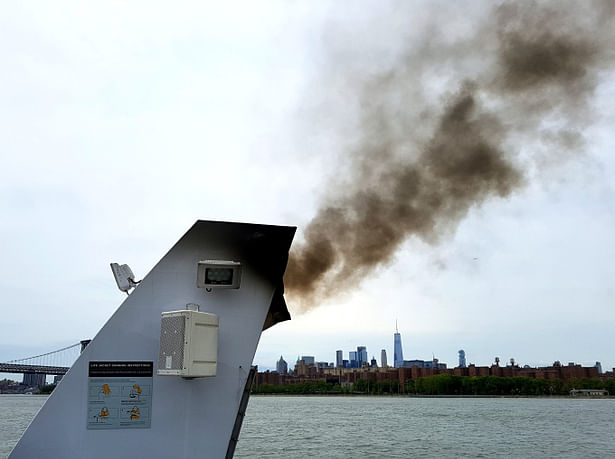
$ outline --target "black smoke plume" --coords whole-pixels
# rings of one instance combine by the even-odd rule
[[[289,302],[303,310],[353,287],[376,268],[391,262],[403,242],[414,236],[432,244],[453,233],[470,209],[492,198],[507,198],[527,182],[528,159],[521,154],[530,145],[540,144],[556,157],[582,145],[582,130],[591,119],[591,100],[602,73],[612,63],[613,3],[595,2],[523,2],[482,5],[491,11],[480,15],[472,31],[453,41],[443,38],[441,32],[402,44],[392,64],[366,70],[366,76],[353,74],[342,77],[348,93],[358,99],[359,141],[342,157],[338,182],[333,184],[320,209],[305,229],[303,243],[293,247],[285,279]],[[355,72],[357,67],[344,60],[344,52],[332,52],[331,69],[323,69],[324,74]],[[434,71],[444,75],[445,86],[437,103],[425,93]],[[401,2],[395,7],[396,18],[412,15],[417,3]],[[437,29],[439,9],[435,7],[432,31]],[[342,41],[337,49],[357,44]]]

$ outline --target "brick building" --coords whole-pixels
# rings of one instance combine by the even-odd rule
[[[372,382],[393,381],[398,381],[402,388],[406,380],[414,380],[439,374],[448,374],[458,376],[471,376],[523,377],[543,379],[600,378],[614,377],[614,372],[608,372],[601,375],[597,367],[584,367],[578,364],[570,363],[564,366],[556,362],[552,366],[535,368],[510,365],[502,367],[498,365],[486,366],[477,366],[472,364],[465,367],[459,367],[452,369],[409,367],[411,368],[372,367],[356,368],[335,368],[331,367],[319,368],[314,364],[299,360],[293,372],[286,374],[268,371],[257,373],[255,384],[256,388],[262,384],[291,384],[305,382],[324,382],[349,386],[361,379]]]

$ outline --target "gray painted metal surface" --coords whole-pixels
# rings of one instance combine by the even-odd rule
[[[58,458],[220,458],[225,457],[252,362],[262,329],[289,318],[283,298],[282,278],[295,228],[263,225],[198,221],[159,262],[113,315],[79,357],[40,411],[10,455],[11,459],[43,457]],[[87,430],[88,366],[90,361],[154,361],[151,428],[135,429]],[[218,346],[218,368],[216,377],[189,380],[174,376],[158,376],[156,372],[158,363],[161,313],[184,308],[187,303],[200,304],[200,310],[218,315],[220,319]],[[196,287],[197,262],[204,259],[239,260],[243,266],[241,289],[214,290],[210,293]]]

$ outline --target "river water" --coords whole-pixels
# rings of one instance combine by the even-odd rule
[[[236,452],[235,458],[294,458],[317,457],[344,458],[473,457],[524,457],[615,458],[615,399],[519,398],[434,398],[378,397],[251,396]],[[5,458],[44,401],[46,397],[0,395],[0,458]]]

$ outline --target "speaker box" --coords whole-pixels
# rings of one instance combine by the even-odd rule
[[[217,362],[219,317],[214,314],[190,310],[177,311],[163,312],[161,317],[160,350],[158,366],[158,375],[167,375],[187,377],[209,377],[216,376]]]

